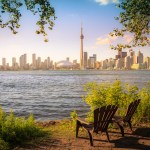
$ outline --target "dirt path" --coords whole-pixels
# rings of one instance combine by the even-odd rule
[[[92,147],[91,148],[90,143],[87,135],[85,136],[79,134],[79,138],[75,138],[75,136],[71,137],[67,136],[69,137],[62,138],[62,137],[48,139],[39,144],[38,144],[24,150],[27,150],[71,150],[150,150],[150,128],[140,127],[141,128],[137,127],[139,128],[134,128],[134,132],[132,135],[131,133],[127,128],[125,131],[125,137],[122,137],[118,130],[109,132],[111,142],[109,143],[107,142],[107,138],[105,134],[105,133],[101,135],[94,135],[94,146]]]

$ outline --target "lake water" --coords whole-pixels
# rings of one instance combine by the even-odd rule
[[[146,70],[134,71],[96,71],[92,70],[78,71],[70,71],[9,71],[11,72],[3,71],[0,72],[0,104],[5,111],[8,112],[12,109],[17,116],[28,116],[31,112],[37,120],[49,120],[69,118],[71,110],[77,110],[77,113],[81,115],[81,116],[88,112],[89,108],[82,100],[82,95],[85,95],[83,88],[86,83],[90,82],[95,81],[99,83],[104,82],[114,82],[117,78],[123,82],[127,82],[131,84],[134,84],[142,88],[146,82],[150,80],[150,70],[144,71]]]

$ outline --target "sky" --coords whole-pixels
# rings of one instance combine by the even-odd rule
[[[121,10],[115,6],[119,0],[51,0],[50,3],[55,9],[56,14],[57,18],[53,30],[47,31],[48,37],[49,42],[45,43],[42,35],[34,34],[37,28],[36,24],[37,16],[32,15],[30,12],[25,10],[25,8],[22,8],[22,17],[20,21],[21,26],[18,31],[18,34],[14,35],[11,32],[8,28],[0,29],[0,65],[2,60],[2,58],[6,58],[7,62],[11,63],[12,57],[16,57],[18,62],[20,56],[25,53],[27,54],[28,62],[31,63],[32,54],[36,53],[37,57],[41,57],[43,60],[49,57],[55,62],[66,59],[66,57],[70,57],[70,61],[77,59],[79,63],[80,53],[80,37],[81,23],[82,23],[84,39],[84,51],[88,52],[88,56],[92,56],[93,54],[97,54],[97,60],[99,61],[103,60],[107,58],[114,58],[117,53],[116,51],[110,49],[110,44],[118,42],[129,42],[131,38],[130,34],[126,36],[122,39],[116,38],[110,38],[109,33],[113,31],[114,28],[122,28],[121,24],[115,20],[115,17],[118,16]],[[139,49],[145,56],[150,56],[150,52],[149,47],[138,47],[133,49],[136,53]]]

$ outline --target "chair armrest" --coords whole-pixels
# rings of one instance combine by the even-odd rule
[[[124,121],[124,117],[120,116],[115,116],[112,118],[112,122],[122,124]]]
[[[95,124],[91,122],[87,122],[84,118],[77,118],[77,127],[84,127],[87,131],[88,129],[88,131],[93,129],[94,125]]]
[[[78,120],[81,124],[92,125],[94,123],[92,122],[88,122],[84,119],[86,118],[77,118],[77,122]]]

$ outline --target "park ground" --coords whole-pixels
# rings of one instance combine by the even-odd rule
[[[86,131],[82,129],[80,129],[79,134],[79,138],[75,138],[75,126],[71,121],[67,120],[63,121],[55,121],[39,122],[38,125],[42,128],[43,128],[47,135],[46,137],[38,138],[40,139],[35,139],[19,147],[16,147],[15,150],[67,150],[150,150],[150,125],[149,123],[136,125],[133,127],[134,132],[131,132],[127,125],[125,128],[125,136],[123,137],[121,136],[120,131],[116,128],[110,129],[109,132],[111,142],[109,143],[107,140],[106,134],[105,133],[101,134],[93,134],[94,144],[93,148],[90,146],[90,142]]]

